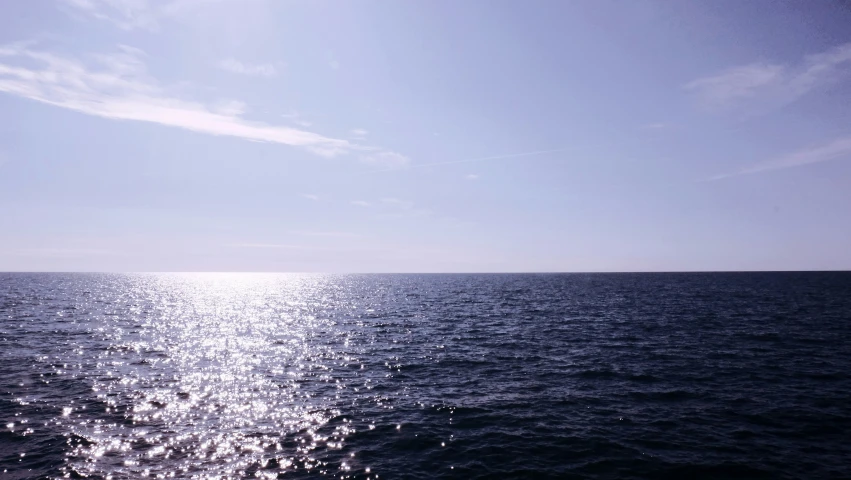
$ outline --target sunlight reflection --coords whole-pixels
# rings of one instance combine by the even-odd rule
[[[346,386],[331,375],[336,361],[359,365],[358,360],[343,350],[350,342],[324,311],[334,293],[322,276],[267,274],[174,274],[166,275],[137,275],[134,288],[124,294],[135,315],[131,320],[104,325],[104,334],[116,341],[100,355],[101,374],[93,387],[103,402],[105,410],[114,414],[115,423],[79,419],[72,468],[78,474],[95,474],[102,470],[102,462],[120,462],[122,471],[130,475],[164,475],[162,459],[170,459],[169,465],[188,476],[203,470],[205,476],[264,476],[296,466],[309,468],[322,467],[310,454],[318,448],[338,449],[353,430],[345,423],[329,431],[322,428],[336,414],[337,391]]]

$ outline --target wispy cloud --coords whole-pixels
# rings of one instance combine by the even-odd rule
[[[357,200],[350,203],[353,205],[363,207],[369,207],[372,205],[369,202],[361,200]]]
[[[796,167],[816,163],[832,160],[844,157],[851,157],[851,137],[843,137],[834,140],[827,144],[800,150],[784,156],[755,164],[732,173],[717,175],[707,179],[713,181],[737,176]]]
[[[284,244],[262,243],[237,243],[235,244],[228,244],[223,246],[235,248],[247,248],[270,249],[287,249],[302,250],[313,249],[314,247],[310,246],[294,244]]]
[[[274,64],[269,63],[263,64],[252,64],[244,63],[232,58],[227,58],[217,63],[218,68],[232,73],[249,76],[260,77],[273,77],[277,75],[278,71]]]
[[[374,170],[369,173],[391,171],[395,171],[399,169],[398,167],[404,166],[408,168],[416,168],[456,164],[489,161],[516,158],[529,157],[556,153],[560,153],[572,150],[572,148],[562,148],[558,149],[534,151],[499,155],[448,161],[426,163],[410,164],[406,164],[395,165],[396,168],[390,168],[379,170]],[[366,160],[365,163],[373,163]]]
[[[402,167],[408,164],[410,160],[406,156],[390,151],[380,151],[373,153],[360,156],[360,160],[365,163],[392,169]]]
[[[385,197],[380,200],[383,204],[397,208],[406,209],[412,209],[414,206],[412,202],[403,200],[397,198],[389,197]]]
[[[50,247],[44,248],[27,248],[14,250],[10,253],[21,256],[61,258],[74,258],[79,257],[120,255],[120,253],[109,250],[81,248]]]
[[[759,93],[765,92],[766,88],[777,88],[784,81],[785,67],[781,65],[763,64],[754,64],[730,69],[717,75],[692,81],[684,87],[688,90],[694,91],[705,102],[711,107],[725,107],[735,101],[745,98],[753,97]]]
[[[212,105],[211,109],[216,113],[227,116],[238,116],[242,115],[247,111],[247,107],[244,102],[233,100],[224,100]]]
[[[336,252],[387,252],[387,249],[380,246],[368,245],[353,245],[346,243],[339,245],[316,245],[312,244],[308,245],[298,244],[276,243],[247,243],[234,243],[221,245],[227,248],[253,249],[274,250],[307,251]]]
[[[341,238],[360,238],[364,236],[356,233],[349,232],[333,231],[294,231],[290,233],[297,235],[312,237],[318,237]]]
[[[300,195],[302,196],[302,197],[313,201],[317,201],[321,198],[318,195],[305,193]]]
[[[293,111],[293,112],[281,115],[281,117],[289,120],[293,123],[300,126],[305,127],[309,127],[313,125],[313,122],[306,120],[297,112]]]
[[[417,208],[413,202],[392,197],[386,197],[379,200],[386,208],[385,212],[380,215],[381,217],[392,218],[406,218],[426,216],[431,215],[432,211],[430,209],[422,208]]]
[[[671,128],[671,124],[663,122],[652,122],[654,123],[649,123],[642,125],[642,129],[647,130],[659,131],[664,130]]]
[[[781,106],[791,102],[819,87],[851,74],[851,43],[847,43],[822,53],[806,56],[797,64],[769,63],[764,62],[735,67],[714,75],[692,81],[683,86],[686,90],[694,93],[706,108],[717,110],[745,107],[759,109]]]
[[[166,18],[173,18],[190,13],[199,7],[218,0],[58,0],[59,7],[71,16],[82,19],[91,19],[108,22],[121,29],[126,30],[144,29],[153,31],[158,29],[161,21]]]
[[[365,138],[368,134],[369,133],[367,130],[360,128],[355,128],[350,131],[351,138],[352,137],[356,139],[361,139]]]
[[[124,30],[143,29],[154,30],[157,26],[159,17],[162,13],[161,9],[151,6],[147,0],[60,0],[60,5],[69,13],[81,16],[109,22]]]
[[[479,175],[477,174],[471,174],[473,173],[465,175],[467,176],[464,177],[469,180],[475,180],[479,179]]]
[[[140,50],[127,47],[109,55],[94,55],[92,62],[85,63],[73,58],[30,49],[25,43],[0,46],[0,91],[5,93],[103,118],[147,122],[213,135],[230,136],[255,141],[269,142],[303,148],[316,154],[329,157],[356,152],[369,152],[369,157],[393,159],[405,157],[397,153],[376,148],[357,145],[343,139],[336,139],[300,129],[246,120],[240,116],[245,106],[236,102],[222,107],[179,98],[148,75]]]

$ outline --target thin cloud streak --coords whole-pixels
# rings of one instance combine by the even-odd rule
[[[292,122],[302,127],[309,127],[313,125],[313,122],[303,119],[298,112],[291,112],[293,113],[283,114],[280,117],[288,119]]]
[[[228,58],[221,61],[216,66],[222,70],[241,75],[257,77],[266,77],[268,78],[276,76],[278,72],[276,68],[273,64],[247,64],[232,58]]]
[[[706,181],[715,181],[738,176],[797,167],[817,163],[828,161],[851,155],[851,136],[837,139],[825,145],[802,150],[771,160],[759,163],[745,168],[733,173],[723,174],[711,177]]]
[[[477,162],[516,158],[535,156],[568,151],[573,148],[562,148],[558,149],[535,151],[485,157],[467,159],[450,161],[419,164],[411,164],[407,165],[403,168],[393,168],[378,170],[373,170],[366,173],[373,173],[404,170],[407,169],[456,164]]]
[[[241,116],[245,105],[232,100],[223,108],[177,98],[169,93],[147,74],[146,66],[141,59],[144,54],[136,48],[124,47],[119,53],[95,56],[98,69],[70,58],[28,48],[22,43],[0,46],[0,92],[99,117],[116,120],[132,120],[179,128],[205,134],[235,137],[253,141],[268,142],[303,148],[317,155],[330,157],[357,152],[372,152],[362,160],[371,163],[389,162],[396,165],[408,162],[407,158],[395,152],[353,144],[347,140],[332,138],[315,133],[290,127],[245,120]],[[17,60],[12,64],[3,59]],[[32,66],[33,61],[40,66]]]
[[[361,155],[360,158],[361,162],[368,164],[388,167],[391,169],[403,167],[409,164],[409,159],[403,155],[394,152],[386,151],[381,151],[373,154],[365,155]]]
[[[362,238],[363,235],[355,233],[350,232],[330,231],[293,231],[292,234],[303,236],[316,237],[341,238]]]
[[[269,249],[288,249],[305,250],[314,249],[317,247],[293,244],[282,244],[260,243],[238,243],[236,244],[228,244],[223,246],[234,248],[246,248]]]
[[[57,3],[61,10],[73,17],[80,18],[90,18],[111,23],[122,30],[129,31],[138,29],[152,31],[157,31],[160,26],[161,20],[189,14],[206,4],[216,0],[59,0]]]
[[[158,26],[158,17],[163,13],[153,8],[144,0],[60,0],[59,5],[65,8],[66,12],[109,22],[121,29],[126,30],[141,29],[156,30]]]
[[[330,245],[326,246],[312,245],[287,244],[265,243],[236,243],[234,244],[226,244],[221,246],[228,248],[271,250],[276,250],[334,252],[387,252],[387,249],[380,246],[364,245],[352,245],[348,244],[342,245]]]
[[[98,249],[76,248],[59,248],[29,248],[13,250],[11,253],[22,256],[47,257],[79,257],[120,255],[120,253],[115,251]]]
[[[745,106],[758,109],[781,106],[792,102],[813,90],[851,74],[851,43],[846,43],[822,53],[806,56],[798,65],[790,64],[756,63],[731,68],[720,73],[688,82],[683,88],[695,94],[704,106],[712,110],[721,110]]]
[[[392,208],[406,210],[410,210],[414,209],[414,203],[410,201],[407,201],[395,198],[383,198],[379,201],[385,205]]]

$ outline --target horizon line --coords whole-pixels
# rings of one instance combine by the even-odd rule
[[[788,270],[784,269],[772,270],[621,270],[581,271],[457,271],[435,272],[356,272],[310,271],[306,272],[290,271],[253,271],[243,270],[221,271],[206,270],[190,271],[175,271],[161,270],[139,271],[67,270],[8,270],[0,271],[0,275],[5,274],[282,274],[305,275],[558,275],[581,274],[672,274],[695,273],[851,273],[851,268],[846,269],[806,269]]]

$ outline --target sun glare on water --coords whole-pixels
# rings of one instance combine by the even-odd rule
[[[130,475],[228,477],[246,475],[275,478],[279,472],[291,468],[323,470],[323,464],[311,454],[317,449],[339,448],[351,429],[346,422],[332,429],[323,428],[336,414],[340,388],[345,388],[333,370],[360,363],[348,350],[349,340],[325,311],[336,291],[321,276],[249,274],[142,274],[133,276],[123,299],[95,321],[106,346],[98,356],[92,388],[101,402],[102,412],[64,409],[64,421],[73,422],[74,446],[69,467],[79,474],[97,474],[108,471]]]

